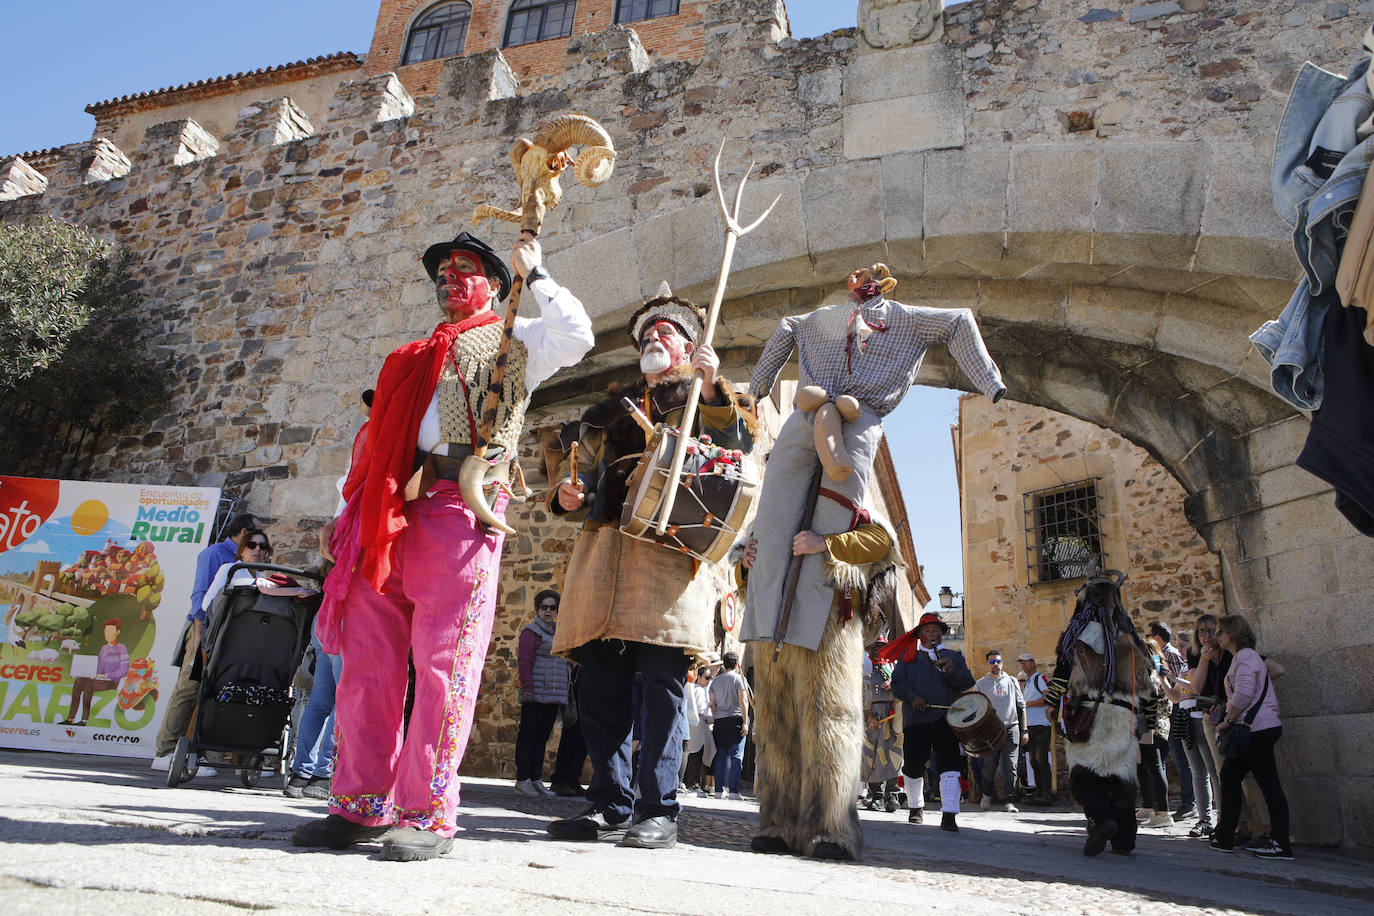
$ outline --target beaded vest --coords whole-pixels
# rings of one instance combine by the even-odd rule
[[[454,359],[446,362],[439,376],[437,394],[441,441],[473,446],[468,409],[470,405],[472,421],[479,427],[503,332],[503,322],[495,322],[466,332],[455,340],[452,354]],[[505,448],[507,456],[514,456],[522,428],[528,394],[525,385],[527,349],[519,339],[512,337],[502,393],[489,445]],[[467,383],[466,401],[463,380]]]

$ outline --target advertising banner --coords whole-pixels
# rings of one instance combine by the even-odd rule
[[[173,660],[188,613],[198,553],[210,543],[219,496],[217,489],[69,481],[0,476],[0,691],[0,746],[151,758],[165,705],[179,673]]]

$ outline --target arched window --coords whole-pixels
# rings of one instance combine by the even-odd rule
[[[433,6],[416,19],[410,30],[401,63],[408,64],[460,55],[463,51],[471,13],[471,5],[467,2],[445,2]]]
[[[575,0],[516,0],[511,4],[504,45],[508,47],[571,35],[576,5]]]
[[[615,22],[620,23],[638,21],[653,18],[679,14],[679,0],[618,0]]]

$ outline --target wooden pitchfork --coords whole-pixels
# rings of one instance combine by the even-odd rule
[[[733,210],[728,209],[721,182],[719,166],[725,143],[723,137],[713,164],[713,178],[718,208],[724,224],[725,243],[718,277],[702,337],[696,346],[709,346],[712,341],[724,295],[737,240],[757,228],[769,215],[781,196],[780,194],[757,219],[746,227],[741,228],[738,218],[746,181],[756,164],[752,161],[736,192]],[[680,476],[685,458],[687,443],[696,415],[703,382],[703,378],[699,370],[694,373],[668,475],[670,485],[666,489],[656,529],[659,536],[666,532],[674,505],[678,488],[676,484]]]

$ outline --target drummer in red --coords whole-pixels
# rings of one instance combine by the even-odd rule
[[[942,646],[942,637],[950,630],[937,613],[926,613],[921,618],[916,629],[891,643],[879,656],[897,662],[891,681],[893,695],[903,700],[904,752],[903,773],[910,807],[909,822],[915,824],[923,823],[924,779],[927,763],[933,752],[936,769],[940,775],[941,829],[956,831],[961,790],[959,777],[960,761],[959,745],[945,718],[946,708],[959,694],[973,687],[974,681],[962,652]]]

